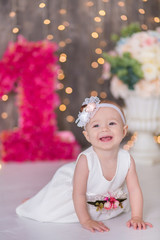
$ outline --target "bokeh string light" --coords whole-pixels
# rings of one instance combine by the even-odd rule
[[[65,68],[65,64],[68,64],[68,54],[66,51],[67,47],[66,49],[67,44],[68,44],[72,43],[72,39],[70,38],[69,33],[70,24],[68,14],[66,1],[62,1],[61,7],[59,10],[60,24],[58,24],[57,29],[60,32],[57,34],[61,34],[61,38],[59,42],[58,42],[60,54],[59,52],[59,62],[61,66],[60,75],[59,73],[58,78],[61,82],[61,86],[59,86],[64,88],[59,88],[59,90],[63,90],[62,104],[58,107],[61,112],[65,112],[64,116],[65,116],[66,121],[69,123],[74,122],[74,117],[70,115],[69,109],[68,106],[70,104],[69,95],[72,94],[73,90],[72,87],[67,85],[66,78],[64,70]]]
[[[145,7],[145,3],[143,0],[139,2],[138,11],[139,17],[141,24],[142,31],[143,30],[148,30],[148,27],[146,23],[145,22],[145,17],[146,11]]]
[[[11,24],[11,38],[14,42],[17,38],[17,34],[19,34],[20,30],[18,23],[17,18],[18,4],[17,6],[16,1],[12,0],[11,1],[11,11],[9,12],[9,16]]]
[[[137,138],[137,132],[136,132],[131,136],[130,140],[128,140],[126,144],[124,144],[123,148],[128,151],[132,148]]]
[[[65,76],[64,70],[62,70],[67,62],[67,54],[64,50],[64,49],[68,43],[69,45],[72,41],[69,36],[66,38],[68,27],[69,29],[70,24],[68,20],[67,12],[66,1],[61,1],[59,12],[58,11],[59,17],[59,22],[52,21],[54,22],[52,22],[49,16],[49,12],[48,7],[49,9],[48,2],[50,1],[44,1],[39,3],[39,7],[41,8],[43,17],[44,18],[43,22],[46,26],[46,30],[44,33],[44,37],[45,37],[49,40],[53,40],[57,42],[59,47],[58,53],[59,55],[59,63],[61,67],[61,69],[59,69],[58,78],[59,82],[57,84],[57,90],[60,91],[64,91],[64,92],[67,96],[61,99],[62,103],[60,104],[58,108],[60,112],[65,112],[67,109],[67,105],[71,104],[70,103],[70,99],[69,101],[68,95],[72,94],[73,90],[70,86],[64,86],[66,85]],[[66,118],[67,122],[68,122],[70,123],[74,121],[74,117],[70,115],[69,114]],[[54,32],[50,31],[52,24],[56,25],[56,31],[53,35],[53,33]],[[56,34],[61,36],[60,41],[56,41]],[[67,117],[70,116],[69,118]]]
[[[16,1],[12,0],[11,1],[11,7],[10,11],[8,15],[10,22],[11,29],[10,30],[10,38],[13,42],[14,41],[17,39],[17,33],[18,35],[20,31],[20,27],[18,26],[17,17],[18,5],[17,7]],[[7,94],[3,95],[0,101],[1,101],[2,109],[5,109],[6,109],[6,105],[7,101],[11,100],[9,98],[10,95],[5,95]],[[6,110],[4,111],[2,110],[2,112],[0,112],[0,116],[3,121],[7,120],[8,119],[8,115],[9,115],[6,111]]]
[[[107,44],[105,40],[104,38],[103,40],[103,32],[104,18],[106,14],[106,12],[104,8],[104,4],[107,2],[109,2],[109,0],[107,1],[100,1],[98,5],[98,8],[96,8],[95,16],[92,15],[94,14],[90,14],[90,19],[91,17],[93,22],[94,20],[94,25],[93,23],[94,28],[92,32],[91,33],[91,39],[93,39],[94,43],[95,49],[91,49],[95,58],[95,59],[91,61],[90,66],[93,70],[94,71],[96,71],[99,67],[100,66],[104,64],[104,60],[102,56],[101,58],[102,51],[102,47],[105,47]],[[85,5],[88,11],[88,12],[93,13],[92,7],[94,6],[94,2],[92,1],[86,1],[86,3]],[[93,89],[92,89],[89,94],[92,96],[98,96],[98,94],[97,90]],[[100,93],[101,98],[105,98],[106,97],[106,93],[105,95]],[[97,79],[97,84],[99,84],[98,80]]]

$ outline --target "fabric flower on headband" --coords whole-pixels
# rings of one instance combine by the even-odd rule
[[[85,127],[86,125],[90,120],[95,113],[97,109],[100,102],[100,99],[97,97],[91,96],[90,98],[86,98],[84,102],[83,101],[82,106],[85,106],[86,104],[86,107],[84,107],[82,112],[79,112],[77,120],[76,119],[75,124],[76,122],[78,127]]]
[[[100,103],[100,99],[97,97],[95,97],[91,96],[90,98],[86,98],[82,105],[83,109],[82,112],[79,112],[77,120],[74,122],[76,122],[78,127],[84,127],[84,129],[86,125],[94,115],[96,112],[100,107],[107,107],[115,109],[120,115],[124,125],[126,124],[126,121],[123,112],[120,110],[121,109],[114,104],[110,103]]]

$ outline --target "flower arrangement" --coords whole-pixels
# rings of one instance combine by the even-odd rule
[[[74,137],[70,133],[66,132],[63,134],[57,131],[57,126],[55,109],[59,103],[59,99],[56,93],[58,68],[57,61],[57,56],[54,54],[58,47],[54,43],[47,41],[29,42],[20,35],[16,43],[10,43],[0,62],[0,97],[14,89],[17,93],[17,103],[19,114],[18,128],[11,131],[3,131],[0,136],[2,152],[2,161],[17,161],[22,162],[28,160],[32,161],[43,160],[74,159],[79,152],[79,146]]]
[[[119,98],[120,97],[125,99],[129,94],[133,93],[139,96],[145,97],[156,96],[160,96],[160,29],[158,28],[154,31],[150,30],[146,31],[141,31],[138,24],[130,24],[127,28],[123,28],[121,32],[121,36],[113,35],[111,39],[117,40],[117,42],[114,50],[103,54],[105,61],[103,69],[102,77],[105,79],[110,79],[111,83],[110,87],[112,93],[115,98]]]
[[[118,199],[115,198],[111,196],[109,197],[105,197],[104,200],[98,200],[94,202],[92,202],[88,201],[87,203],[96,207],[97,207],[96,211],[98,211],[104,209],[109,210],[113,209],[117,209],[119,207],[123,208],[122,202],[126,200],[128,198]]]

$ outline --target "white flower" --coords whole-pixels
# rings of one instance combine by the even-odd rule
[[[111,81],[111,86],[110,84],[111,91],[114,97],[116,98],[123,97],[121,98],[126,98],[128,94],[129,91],[127,85],[123,84],[123,82],[116,76],[114,76]]]
[[[140,52],[137,60],[143,64],[144,63],[154,63],[155,59],[155,53],[151,51],[143,51],[141,52]]]
[[[88,122],[89,122],[92,115],[96,109],[99,104],[100,100],[98,97],[92,96],[90,98],[86,98],[84,102],[83,101],[82,106],[87,105],[83,110],[82,112],[79,112],[77,120],[74,122],[76,122],[78,127],[85,127]]]
[[[142,65],[142,70],[144,74],[144,79],[148,81],[150,81],[156,79],[158,71],[157,73],[157,67],[154,65],[150,63],[146,63]]]
[[[79,120],[80,118],[81,123],[84,123],[88,121],[88,117],[89,113],[85,111],[84,110],[81,114],[80,112]],[[82,124],[82,126],[83,126],[83,125]]]
[[[141,80],[140,82],[135,85],[135,90],[136,94],[141,96],[144,97],[159,96],[160,94],[160,79],[158,79],[154,80],[150,81],[150,82],[145,80]]]

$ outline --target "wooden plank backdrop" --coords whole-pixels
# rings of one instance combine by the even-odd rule
[[[61,81],[62,85],[58,92],[62,103],[66,105],[66,111],[62,112],[57,107],[57,116],[58,126],[60,130],[71,130],[75,135],[81,146],[86,148],[87,144],[81,133],[82,130],[77,128],[74,122],[79,110],[79,108],[84,98],[90,96],[92,91],[97,91],[98,95],[104,94],[101,92],[106,92],[108,97],[111,99],[113,98],[109,91],[109,87],[108,82],[104,82],[101,78],[102,70],[102,65],[99,63],[97,68],[92,67],[92,63],[96,62],[100,55],[95,52],[95,49],[99,48],[105,51],[112,49],[114,45],[110,40],[111,33],[119,33],[121,28],[133,22],[139,22],[143,29],[154,29],[159,26],[160,0],[91,0],[46,0],[42,1],[38,0],[0,0],[0,56],[2,56],[7,46],[9,41],[16,41],[18,34],[22,34],[26,39],[33,41],[41,40],[47,38],[57,43],[59,47],[57,54],[65,53],[67,56],[67,61],[60,64],[65,76]],[[17,109],[15,105],[15,93],[10,93],[7,101],[0,101],[0,131],[7,129],[11,129],[17,126],[18,122],[18,116]],[[73,90],[72,95],[65,92],[66,87],[71,87]],[[97,32],[99,36],[96,39],[91,36],[92,32]],[[51,24],[44,24],[44,19],[49,19]],[[106,15],[100,14],[99,10],[104,10]],[[67,116],[74,117],[67,121]],[[64,26],[65,30],[58,30]],[[16,26],[18,32],[14,33]],[[3,113],[8,113],[6,118]],[[45,3],[44,8],[42,3]]]

